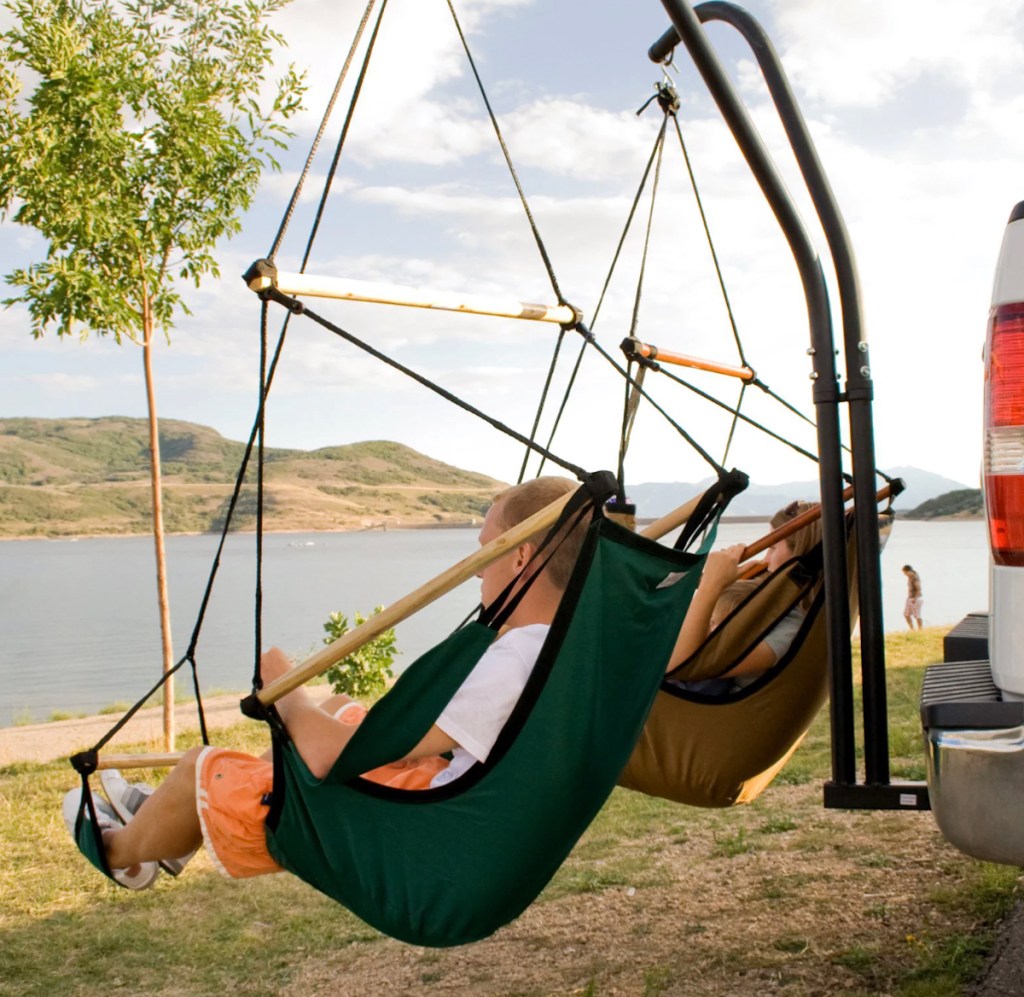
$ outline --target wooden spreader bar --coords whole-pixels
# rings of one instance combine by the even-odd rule
[[[750,558],[765,551],[779,541],[787,538],[809,524],[821,518],[821,507],[818,503],[809,509],[782,526],[754,542],[743,550],[741,561],[745,561]],[[876,493],[876,502],[882,502],[889,498],[892,493],[891,485],[887,484]],[[848,501],[853,498],[854,490],[852,484],[843,491],[842,498],[844,502]],[[751,565],[750,568],[760,569],[760,565]],[[750,576],[741,571],[741,576]]]
[[[259,293],[273,289],[286,296],[313,297],[384,304],[528,320],[573,326],[581,320],[583,314],[569,304],[549,305],[519,301],[511,297],[415,288],[395,284],[371,282],[341,277],[328,277],[281,271],[264,259],[253,264],[244,276],[250,290]]]
[[[692,356],[670,352],[632,338],[626,338],[620,346],[628,358],[654,361],[692,368],[733,377],[750,383],[755,377],[755,372],[746,366],[729,365]]]

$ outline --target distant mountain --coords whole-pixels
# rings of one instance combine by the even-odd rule
[[[981,489],[957,489],[928,500],[906,514],[906,518],[917,520],[978,518],[984,516],[984,502]]]
[[[911,467],[894,467],[885,471],[889,476],[902,478],[907,483],[907,488],[895,502],[895,507],[900,514],[916,508],[922,504],[951,492],[978,491],[977,482],[970,484],[959,482],[934,473]]]
[[[149,531],[150,501],[148,423],[142,419],[111,417],[94,419],[0,419],[0,537],[143,533]],[[482,517],[500,483],[490,478],[439,462],[399,443],[370,441],[309,451],[270,449],[265,453],[265,525],[268,530],[297,531],[464,522]],[[168,419],[161,421],[160,445],[164,484],[164,514],[167,532],[205,532],[221,528],[245,447],[204,426]],[[235,528],[252,529],[255,522],[255,489],[249,484],[242,491],[234,520]],[[248,480],[256,478],[253,459]]]
[[[776,511],[795,499],[817,501],[819,489],[818,480],[808,480],[769,485],[759,485],[754,482],[731,502],[726,515],[768,518]],[[637,515],[641,518],[656,518],[681,505],[710,486],[713,482],[710,478],[694,483],[644,483],[628,486],[627,492],[637,507]],[[952,491],[967,490],[968,486],[928,471],[910,467],[897,467],[885,471],[890,477],[903,479],[907,487],[894,504],[898,512],[915,509],[923,503]]]

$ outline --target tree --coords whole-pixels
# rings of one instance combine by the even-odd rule
[[[3,304],[25,304],[37,339],[52,325],[59,336],[92,332],[141,345],[149,416],[154,539],[165,673],[173,666],[162,523],[158,421],[153,380],[153,345],[157,331],[168,337],[176,313],[189,314],[181,287],[219,273],[214,251],[219,240],[239,231],[241,213],[251,204],[263,167],[278,168],[272,153],[292,135],[282,122],[300,108],[304,82],[290,65],[276,84],[265,84],[264,74],[283,39],[266,24],[288,0],[13,0],[5,4],[15,23],[0,35],[0,215],[37,230],[48,243],[45,258],[5,276],[18,293]],[[166,748],[173,747],[173,687],[170,679],[163,692]]]
[[[386,691],[388,682],[393,676],[392,665],[397,654],[395,629],[391,627],[365,643],[350,655],[327,670],[326,675],[335,693],[344,693],[355,698],[366,697],[378,697]],[[323,640],[323,644],[331,644],[350,631],[347,616],[339,612],[332,612],[323,626],[327,635]],[[368,618],[357,611],[354,618],[356,627],[362,625]],[[375,616],[383,611],[383,605],[377,605],[369,616]]]

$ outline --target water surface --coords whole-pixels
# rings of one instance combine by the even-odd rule
[[[0,725],[48,718],[54,710],[84,712],[139,698],[160,674],[161,663],[151,538],[133,537],[52,541],[0,541]],[[263,628],[265,644],[277,644],[299,659],[311,653],[323,638],[323,623],[331,612],[365,613],[378,604],[390,604],[476,549],[476,528],[346,533],[272,534],[264,539]],[[969,612],[987,608],[987,547],[983,521],[930,523],[898,521],[882,557],[883,609],[886,630],[902,630],[906,581],[899,568],[909,562],[920,573],[924,587],[924,625],[952,625]],[[251,680],[254,652],[254,538],[236,535],[229,538],[196,650],[204,691],[247,689]],[[174,536],[167,543],[170,596],[176,659],[187,649],[218,539],[211,536]],[[474,579],[398,627],[398,670],[454,628],[477,603],[478,588]],[[725,524],[719,530],[720,545],[751,540],[765,531],[760,524]]]

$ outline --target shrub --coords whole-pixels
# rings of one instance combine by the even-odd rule
[[[393,677],[392,664],[397,653],[395,632],[392,627],[373,638],[337,664],[327,670],[326,675],[335,693],[344,693],[355,698],[378,697],[386,690],[388,680]],[[351,630],[346,614],[334,611],[323,625],[327,635],[324,639],[324,644],[330,644]],[[368,618],[356,611],[355,616],[355,627],[361,626]],[[383,610],[384,606],[377,606],[370,615],[375,616]]]

